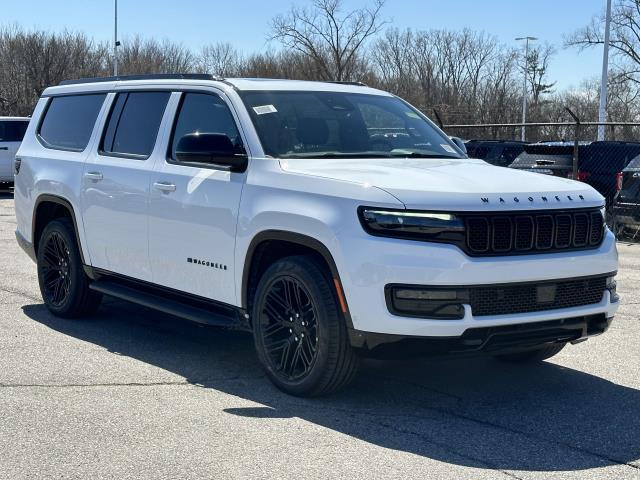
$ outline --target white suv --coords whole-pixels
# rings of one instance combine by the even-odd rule
[[[558,352],[565,345],[605,332],[618,306],[614,277],[618,266],[615,239],[603,222],[603,197],[587,184],[493,166],[465,156],[457,145],[416,109],[394,95],[357,84],[247,79],[221,79],[204,75],[168,75],[96,79],[62,83],[43,92],[17,156],[15,196],[19,243],[36,262],[43,299],[53,314],[74,318],[95,311],[104,293],[199,322],[252,330],[259,358],[271,380],[281,389],[294,395],[316,395],[336,390],[354,377],[360,356],[486,353],[510,361],[542,360]]]
[[[28,125],[30,119],[25,117],[0,117],[0,189],[4,186],[11,186],[14,182],[14,157],[22,140]]]

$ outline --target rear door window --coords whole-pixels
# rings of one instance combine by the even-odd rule
[[[101,153],[109,155],[143,159],[148,158],[153,151],[161,122],[170,96],[170,92],[155,91],[153,92],[128,92],[118,93],[110,113],[101,147]]]
[[[106,93],[98,94],[71,95],[52,98],[48,104],[38,131],[38,137],[45,146],[50,148],[74,151],[83,151],[87,146],[97,117],[106,97]]]
[[[0,142],[21,142],[24,136],[26,129],[29,123],[25,121],[0,121]]]

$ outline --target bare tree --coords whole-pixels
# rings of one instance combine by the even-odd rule
[[[229,43],[220,43],[205,45],[201,50],[197,62],[199,70],[205,73],[209,73],[228,77],[237,76],[241,70],[243,65],[243,60],[241,55],[235,47]]]
[[[615,61],[614,69],[617,76],[640,85],[640,0],[617,0],[612,11],[610,46],[613,50]],[[575,46],[582,49],[604,44],[604,33],[605,17],[604,13],[593,18],[590,24],[580,29],[565,39],[565,46]]]
[[[371,6],[344,13],[342,0],[312,0],[310,8],[293,6],[288,14],[275,17],[272,22],[272,39],[278,40],[286,47],[310,57],[317,66],[318,73],[321,79],[339,81],[352,80],[357,61],[368,39],[380,32],[386,22],[381,19],[381,11],[385,0],[375,0]]]
[[[26,115],[31,113],[37,99],[46,87],[57,84],[64,79],[97,76],[105,74],[106,60],[106,46],[94,43],[83,34],[67,31],[57,34],[40,31],[26,31],[14,25],[0,28],[0,96],[3,100],[0,104],[1,114]]]
[[[160,41],[153,39],[143,39],[138,36],[123,40],[119,52],[119,71],[123,74],[181,73],[187,73],[194,70],[196,63],[194,55],[187,49],[181,45],[165,40]]]
[[[549,63],[552,57],[555,55],[556,51],[554,47],[548,44],[540,46],[535,46],[529,51],[529,55],[526,60],[527,68],[527,77],[532,98],[532,107],[534,110],[539,106],[542,96],[553,92],[553,88],[557,82],[550,82],[547,80]]]

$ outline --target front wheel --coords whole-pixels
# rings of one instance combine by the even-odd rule
[[[298,396],[316,396],[336,391],[347,385],[354,377],[357,371],[359,359],[350,344],[343,316],[340,311],[331,280],[323,266],[312,257],[296,256],[282,259],[270,266],[260,279],[253,303],[252,311],[254,340],[258,356],[270,380],[280,389],[287,393]]]

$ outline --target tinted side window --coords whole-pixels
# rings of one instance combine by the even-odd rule
[[[215,94],[186,93],[183,98],[174,130],[171,149],[171,158],[175,159],[175,149],[180,139],[185,135],[192,133],[215,133],[227,135],[238,149],[242,144],[240,136],[231,112],[225,102]]]
[[[55,97],[50,100],[38,132],[40,138],[47,147],[78,151],[84,150],[88,144],[93,128],[106,94],[89,94],[85,95],[79,95]]]
[[[24,136],[28,123],[24,121],[0,121],[0,142],[21,142]]]
[[[110,114],[101,149],[106,154],[127,155],[143,158],[148,157],[153,150],[162,118],[170,96],[170,92],[134,92],[130,93],[118,93]]]

